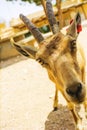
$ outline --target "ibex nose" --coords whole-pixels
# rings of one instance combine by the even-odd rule
[[[67,88],[66,91],[68,95],[77,97],[78,99],[82,89],[82,84],[80,83],[76,84],[78,85],[74,85],[72,86]]]

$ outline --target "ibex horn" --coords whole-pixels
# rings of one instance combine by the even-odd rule
[[[55,34],[59,32],[59,27],[56,19],[53,11],[51,0],[47,0],[46,5],[46,14],[50,25],[51,31],[52,29],[53,34]]]
[[[43,41],[44,39],[44,38],[41,33],[38,29],[36,26],[35,28],[35,26],[27,17],[22,14],[20,14],[20,17],[21,19],[30,31],[33,35],[37,41],[39,43]]]

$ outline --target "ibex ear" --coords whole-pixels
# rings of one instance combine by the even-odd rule
[[[73,37],[77,37],[77,33],[80,32],[81,30],[79,32],[79,27],[81,26],[81,17],[79,12],[78,12],[75,17],[71,22],[69,28],[67,30],[67,34],[72,36]]]
[[[20,45],[17,45],[13,39],[11,37],[11,40],[10,40],[13,46],[15,47],[17,51],[21,53],[23,55],[27,57],[35,59],[36,54],[37,50],[36,48],[29,45],[24,46]]]

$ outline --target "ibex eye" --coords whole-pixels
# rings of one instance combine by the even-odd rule
[[[42,66],[44,63],[44,61],[40,58],[36,59],[36,61],[38,61]]]
[[[76,40],[74,40],[70,42],[71,53],[72,52],[76,51]]]
[[[47,63],[46,63],[43,59],[39,58],[35,60],[37,61],[43,66],[47,66],[49,64]]]

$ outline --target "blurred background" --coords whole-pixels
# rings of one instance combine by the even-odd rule
[[[7,26],[9,26],[9,21],[13,18],[18,18],[20,13],[22,13],[26,15],[31,14],[37,11],[39,11],[43,9],[41,5],[41,0],[0,0],[0,13],[1,11],[0,18],[0,24],[2,24],[2,27]],[[78,2],[76,3],[81,2],[85,0],[61,0],[63,4],[64,5],[71,4],[75,2]],[[53,5],[57,4],[56,3],[56,0],[52,0]]]
[[[20,19],[19,16],[21,13],[27,16],[39,29],[43,34],[46,37],[50,36],[51,34],[47,19],[46,18],[46,14],[45,16],[44,9],[46,0],[0,0],[0,60],[2,61],[13,57],[18,55],[19,53],[12,47],[11,42],[10,43],[11,38],[18,44],[24,44],[22,45],[28,44],[32,44],[30,45],[36,46],[36,44],[35,40],[29,31]],[[70,24],[70,20],[74,18],[75,14],[79,11],[81,15],[82,21],[86,22],[85,21],[87,18],[87,0],[61,0],[61,4],[60,5],[62,14],[59,14],[58,11],[58,3],[57,5],[58,0],[52,0],[52,2],[54,13],[57,19],[57,20],[61,19],[61,28],[62,28]]]

